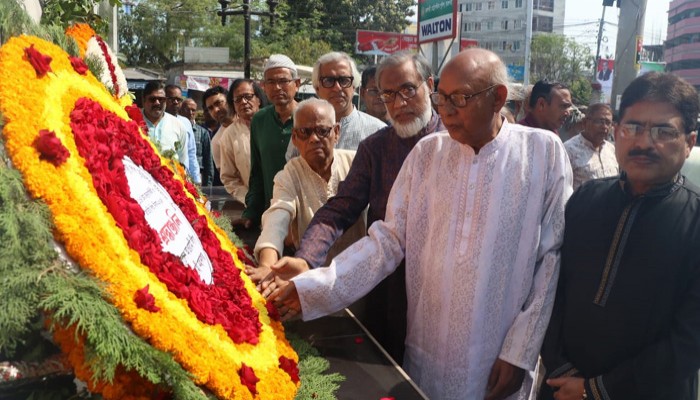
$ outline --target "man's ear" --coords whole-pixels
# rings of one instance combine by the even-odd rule
[[[434,80],[432,76],[430,76],[426,81],[427,85],[429,89],[429,93],[433,93],[435,89],[434,88]]]
[[[500,111],[507,101],[508,90],[505,85],[499,85],[494,88],[493,87],[494,105],[494,109]]]
[[[333,126],[333,134],[335,138],[335,143],[336,145],[339,141],[340,135],[340,125],[341,124],[337,123]]]
[[[692,149],[695,145],[697,140],[697,131],[693,131],[687,135],[686,140],[687,145],[686,152],[686,158],[688,158],[690,154]]]

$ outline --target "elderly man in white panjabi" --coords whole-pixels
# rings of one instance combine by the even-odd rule
[[[368,236],[351,246],[333,260],[329,267],[314,269],[292,278],[292,283],[269,296],[286,315],[300,311],[305,321],[337,311],[362,296],[392,271],[405,255],[408,308],[408,324],[404,365],[407,372],[432,400],[527,398],[532,383],[525,371],[534,369],[551,312],[559,269],[559,248],[563,237],[565,203],[571,193],[572,176],[565,150],[560,140],[551,132],[508,123],[498,114],[507,97],[507,72],[501,60],[494,53],[481,49],[468,49],[456,56],[444,67],[438,92],[431,95],[449,132],[430,135],[417,144],[404,163],[391,191],[385,220],[373,223]],[[284,258],[271,268],[284,280],[304,269],[298,259]]]

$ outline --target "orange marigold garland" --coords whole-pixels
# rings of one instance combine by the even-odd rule
[[[107,285],[106,294],[138,335],[148,339],[154,347],[168,352],[190,372],[197,383],[207,387],[221,399],[292,399],[298,385],[286,361],[282,366],[281,357],[297,362],[297,356],[285,340],[281,323],[268,315],[267,304],[244,274],[234,247],[188,190],[183,190],[183,180],[171,174],[163,173],[166,161],[157,157],[147,159],[158,173],[158,183],[177,192],[178,204],[188,210],[187,218],[199,234],[204,234],[207,253],[217,241],[218,249],[228,254],[228,258],[213,253],[218,271],[234,271],[242,283],[241,290],[250,300],[260,327],[255,341],[245,339],[237,344],[222,325],[198,316],[193,310],[192,304],[208,305],[213,299],[190,301],[173,293],[143,261],[149,257],[125,237],[136,233],[124,231],[130,224],[122,224],[120,229],[105,200],[99,196],[93,182],[95,177],[86,166],[87,153],[81,156],[71,130],[71,115],[81,99],[90,99],[110,115],[129,122],[128,113],[90,72],[83,75],[76,71],[67,54],[54,45],[34,37],[21,36],[9,40],[0,50],[0,109],[7,122],[4,128],[5,144],[14,166],[23,174],[26,187],[32,195],[45,201],[53,216],[57,238],[77,263]],[[41,131],[52,132],[56,140],[70,154],[64,159],[60,156],[52,162],[35,146]],[[146,287],[158,312],[138,307],[134,294]],[[251,381],[232,378],[236,373],[251,377],[244,364],[258,380],[253,391],[249,390]],[[35,50],[41,57],[38,69],[26,55],[27,49]],[[106,145],[129,150],[136,142],[127,140]],[[155,154],[155,148],[149,144],[145,148]],[[49,135],[49,144],[55,140]],[[47,73],[38,77],[45,68]],[[120,182],[112,179],[104,182]]]

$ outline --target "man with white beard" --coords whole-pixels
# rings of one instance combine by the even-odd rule
[[[305,261],[312,268],[323,267],[329,249],[345,230],[352,226],[368,205],[367,226],[378,220],[384,219],[389,193],[405,159],[419,140],[431,133],[446,130],[440,119],[431,106],[430,99],[434,86],[431,68],[427,61],[418,54],[404,52],[395,54],[382,61],[376,72],[380,99],[385,103],[391,125],[376,132],[361,142],[347,178],[339,185],[337,194],[318,210],[305,232],[295,255]],[[364,298],[364,302],[357,305],[362,307],[357,314],[361,321],[395,360],[400,364],[403,358],[406,327],[405,267],[403,263]],[[273,283],[263,293],[268,295],[277,285]]]

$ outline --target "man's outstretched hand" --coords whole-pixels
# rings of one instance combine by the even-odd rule
[[[484,400],[502,400],[519,390],[522,384],[526,371],[500,359],[496,359],[493,366],[488,380],[487,389],[487,394]]]

